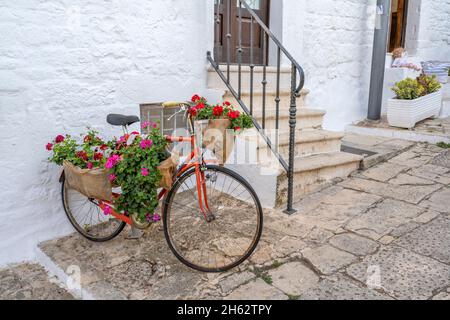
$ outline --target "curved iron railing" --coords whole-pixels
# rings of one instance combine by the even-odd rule
[[[295,212],[293,208],[293,201],[295,150],[297,111],[296,99],[300,96],[305,80],[305,75],[301,66],[291,55],[257,14],[245,0],[239,0],[238,17],[238,38],[237,54],[238,76],[238,90],[234,89],[230,82],[231,48],[231,41],[233,36],[231,32],[231,6],[235,4],[237,0],[216,0],[215,16],[216,25],[216,32],[220,32],[219,27],[221,22],[220,17],[220,7],[221,3],[225,4],[227,12],[226,31],[226,75],[220,70],[219,62],[215,61],[211,53],[207,52],[207,58],[213,67],[243,110],[243,111],[252,116],[253,122],[265,142],[272,151],[284,169],[286,170],[288,182],[287,205],[286,213],[291,214]],[[268,39],[271,39],[276,48],[277,55],[276,62],[276,84],[275,113],[275,129],[279,130],[280,96],[281,53],[290,61],[291,67],[291,80],[290,97],[289,120],[289,147],[288,162],[282,157],[278,151],[278,140],[274,145],[264,131],[266,124],[266,105],[267,85]],[[262,39],[263,62],[262,71],[263,75],[262,86],[262,125],[253,116],[254,106],[254,69],[256,66],[254,62],[254,32],[255,24],[260,28]],[[249,109],[242,99],[242,56],[243,52],[242,41],[242,8],[246,9],[250,16],[250,104]],[[216,34],[217,40],[220,34]]]

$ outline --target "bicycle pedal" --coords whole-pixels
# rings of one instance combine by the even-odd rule
[[[206,220],[207,222],[211,222],[215,220],[216,219],[215,215],[214,215],[211,213],[210,213],[206,215]]]

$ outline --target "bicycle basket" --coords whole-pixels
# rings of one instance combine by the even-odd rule
[[[112,188],[109,179],[109,174],[107,169],[82,169],[73,165],[73,164],[68,161],[64,161],[63,165],[64,169],[64,173],[67,185],[68,188],[73,189],[79,192],[89,198],[101,199],[102,200],[112,201]]]

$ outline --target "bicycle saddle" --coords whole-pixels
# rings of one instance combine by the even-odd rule
[[[128,126],[135,123],[140,121],[139,117],[135,116],[129,116],[117,114],[109,114],[107,117],[107,122],[112,125],[117,126]]]

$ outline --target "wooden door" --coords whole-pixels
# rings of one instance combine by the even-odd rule
[[[391,4],[391,16],[390,31],[389,48],[389,52],[392,52],[395,48],[400,47],[405,47],[406,20],[407,16],[408,0],[394,0]]]
[[[239,0],[216,0],[215,13],[215,60],[221,63],[227,63],[227,56],[228,44],[227,40],[228,26],[231,35],[230,42],[230,63],[234,64],[238,63],[239,33]],[[261,66],[264,62],[264,51],[267,53],[268,44],[264,45],[263,33],[258,24],[253,20],[253,37],[251,37],[251,15],[243,6],[241,10],[242,20],[242,46],[243,50],[242,55],[242,63],[247,65],[251,63],[250,55],[253,50],[253,63]],[[269,17],[269,0],[246,0],[250,6],[266,25],[268,25]]]

